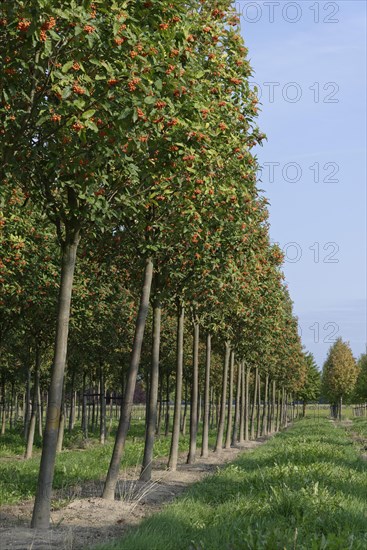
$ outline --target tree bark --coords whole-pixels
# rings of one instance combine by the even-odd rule
[[[244,436],[245,441],[249,441],[249,387],[250,369],[245,367],[245,371],[243,373],[243,377],[245,380],[244,396],[245,404],[245,410],[244,414],[245,418],[245,438]]]
[[[272,434],[275,430],[275,424],[276,404],[276,382],[274,379],[272,382],[272,407],[270,421],[270,431]]]
[[[28,433],[31,414],[30,402],[31,400],[31,370],[29,366],[28,365],[27,372],[27,377],[26,390],[24,406],[24,437],[27,442],[28,437]]]
[[[103,498],[113,500],[119,472],[121,460],[125,445],[133,402],[133,398],[135,389],[138,370],[147,316],[148,314],[153,272],[153,263],[151,258],[148,258],[145,265],[143,286],[141,294],[138,316],[136,322],[135,333],[130,363],[127,378],[121,413],[112,456],[103,492]]]
[[[194,332],[193,339],[193,360],[192,383],[192,388],[190,408],[190,434],[189,451],[187,459],[187,464],[194,464],[196,457],[197,431],[198,425],[198,384],[199,380],[198,371],[199,343],[199,323],[195,319],[193,328]]]
[[[100,442],[103,446],[105,444],[107,431],[106,426],[106,396],[105,387],[104,370],[102,362],[100,364]]]
[[[36,528],[48,528],[50,521],[51,494],[54,472],[62,393],[67,350],[69,324],[72,290],[77,250],[80,238],[80,227],[69,228],[67,230],[66,241],[63,246],[61,275],[54,356],[49,393],[40,467],[31,527]]]
[[[177,340],[177,350],[176,379],[176,385],[174,409],[173,428],[172,434],[168,467],[170,470],[175,471],[177,467],[180,426],[181,405],[182,395],[183,356],[184,319],[184,308],[182,304],[178,304]]]
[[[241,390],[242,380],[242,375],[241,377],[242,369],[242,363],[238,363],[237,368],[237,381],[236,394],[235,409],[234,422],[232,438],[232,446],[235,446],[238,440],[238,434],[240,415]]]
[[[145,438],[144,456],[140,476],[141,481],[150,481],[151,477],[155,431],[156,431],[159,375],[160,347],[161,323],[161,304],[158,297],[154,299],[153,308],[153,329],[152,352],[149,399],[147,414],[148,412]]]
[[[181,425],[181,432],[184,437],[186,433],[187,414],[188,404],[188,382],[186,377],[185,384],[185,394],[184,398],[185,402],[183,415]]]
[[[268,401],[268,392],[269,376],[266,372],[265,378],[264,395],[264,402],[262,414],[261,429],[261,434],[262,436],[267,435],[268,431],[267,426]]]
[[[32,408],[29,426],[27,437],[27,442],[25,455],[25,459],[29,459],[32,458],[34,439],[36,424],[36,420],[38,407],[39,387],[39,380],[40,358],[40,351],[37,345],[35,353],[35,361],[34,382],[33,393]]]
[[[71,386],[70,395],[70,407],[69,420],[68,429],[69,433],[71,433],[74,426],[75,420],[75,412],[76,402],[74,389],[75,373],[74,371],[72,374]]]
[[[169,381],[170,375],[169,371],[167,371],[166,380],[166,400],[165,421],[165,436],[167,437],[169,433],[170,423],[170,402],[169,404],[170,396],[170,391]]]
[[[218,452],[222,450],[223,444],[223,440],[225,420],[226,406],[227,388],[228,368],[229,370],[230,353],[231,351],[229,342],[226,342],[225,347],[225,355],[223,372],[222,385],[222,389],[220,409],[220,414],[218,426],[216,442],[214,452]]]
[[[245,438],[245,430],[246,396],[245,392],[246,390],[246,385],[245,373],[247,373],[247,370],[245,371],[244,363],[242,361],[240,365],[241,375],[241,379],[240,386],[241,384],[240,395],[240,406],[239,429],[239,445],[243,445]]]
[[[163,390],[163,378],[164,377],[160,376],[159,391],[159,399],[158,416],[156,428],[156,435],[159,437],[161,433],[162,415],[162,410]]]
[[[87,395],[86,391],[87,389],[86,380],[87,376],[86,373],[83,373],[82,397],[82,430],[84,439],[88,439],[88,408]]]
[[[208,457],[208,449],[209,427],[210,400],[210,378],[211,356],[211,337],[210,333],[207,333],[206,344],[206,354],[205,375],[204,398],[204,416],[203,421],[202,444],[201,455],[204,459]]]
[[[232,427],[232,413],[233,393],[233,389],[234,367],[234,352],[232,349],[230,357],[229,376],[229,392],[228,401],[227,424],[227,429],[225,443],[225,448],[228,449],[231,447]]]
[[[251,413],[251,440],[255,439],[255,413],[257,404],[258,384],[258,368],[256,367],[255,369],[254,378],[253,399]]]

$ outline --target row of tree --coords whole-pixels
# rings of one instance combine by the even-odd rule
[[[281,270],[282,253],[269,239],[267,202],[257,187],[257,161],[252,149],[265,138],[256,127],[257,100],[248,83],[251,70],[238,26],[239,20],[229,1],[204,2],[197,0],[126,2],[97,0],[30,3],[20,0],[0,5],[1,56],[5,69],[0,86],[1,178],[0,346],[3,424],[22,393],[28,457],[31,453],[37,417],[42,421],[42,408],[46,409],[46,424],[38,423],[43,443],[32,527],[49,526],[51,493],[57,449],[61,449],[66,405],[71,429],[75,421],[76,399],[81,398],[83,434],[88,431],[88,394],[97,393],[102,444],[106,436],[106,397],[121,397],[119,422],[103,497],[113,498],[128,431],[137,379],[144,385],[147,396],[145,442],[142,479],[150,478],[154,439],[162,418],[162,401],[175,400],[168,467],[176,469],[180,431],[183,427],[182,400],[190,404],[190,437],[188,462],[195,461],[199,418],[202,423],[202,455],[207,455],[209,425],[216,427],[216,449],[286,425],[289,403],[300,396],[306,402],[313,390],[314,360],[302,350],[292,306]],[[214,402],[218,404],[218,413],[213,421]]]

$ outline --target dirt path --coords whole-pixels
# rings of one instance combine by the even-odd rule
[[[71,499],[68,505],[52,512],[52,528],[47,531],[37,531],[29,528],[33,504],[32,500],[14,506],[5,506],[0,509],[0,550],[74,550],[90,548],[97,544],[122,536],[128,527],[139,524],[146,517],[156,512],[182,492],[191,484],[201,480],[207,475],[215,472],[217,468],[233,460],[243,451],[257,447],[267,441],[268,437],[246,443],[243,447],[224,450],[218,454],[210,453],[208,460],[199,458],[194,465],[185,464],[187,453],[181,453],[177,472],[166,471],[166,460],[156,460],[152,481],[147,483],[138,481],[139,468],[130,468],[121,473],[118,488],[119,499],[111,502],[99,498],[102,487],[101,482],[92,482],[70,488],[67,494],[57,494],[57,498]]]

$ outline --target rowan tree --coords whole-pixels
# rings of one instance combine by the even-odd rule
[[[326,398],[328,398],[332,408],[333,417],[341,419],[342,407],[343,400],[348,399],[353,393],[359,372],[357,364],[351,350],[349,343],[344,342],[339,337],[334,344],[330,347],[327,358],[323,366],[322,381],[322,391]]]

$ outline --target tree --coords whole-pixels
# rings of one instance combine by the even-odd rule
[[[359,371],[357,364],[353,356],[349,343],[344,342],[339,337],[329,350],[327,358],[323,366],[322,381],[323,394],[329,399],[332,407],[332,413],[335,418],[341,419],[341,413],[343,400],[349,397],[353,394]]]
[[[306,366],[307,364],[306,378],[302,388],[297,393],[297,398],[303,401],[303,416],[305,416],[306,411],[306,407],[308,403],[316,402],[320,398],[321,384],[321,374],[316,365],[313,355],[310,353],[306,353],[305,356]]]
[[[356,401],[364,403],[367,401],[367,353],[363,353],[359,358],[357,363],[359,370],[357,381],[355,387],[355,397]]]

